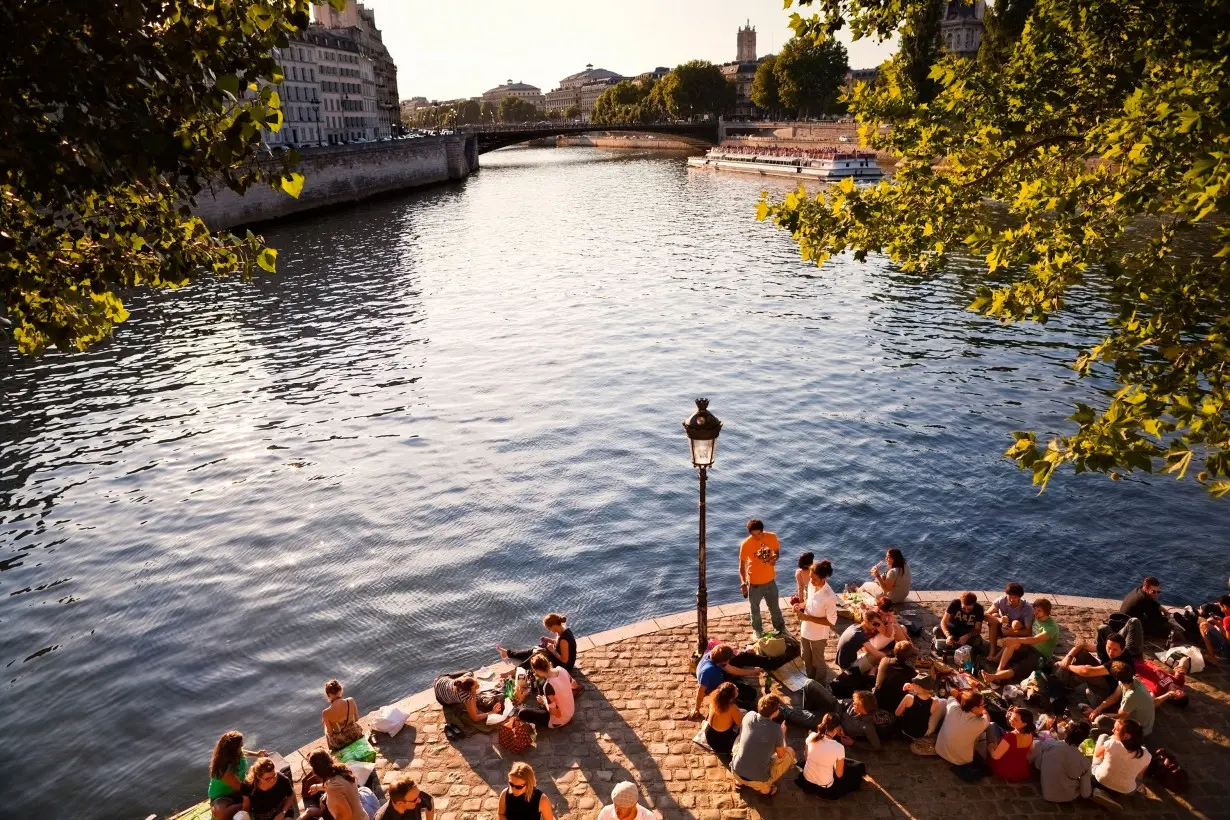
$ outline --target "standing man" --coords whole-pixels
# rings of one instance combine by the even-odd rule
[[[801,623],[800,630],[801,653],[805,668],[807,678],[823,683],[827,681],[828,671],[825,654],[832,627],[837,622],[837,598],[828,582],[833,572],[831,562],[826,559],[811,564],[806,597],[806,602],[794,605]]]
[[[760,603],[764,601],[769,609],[774,629],[780,634],[785,634],[785,624],[780,610],[779,593],[775,578],[775,566],[780,554],[780,543],[775,533],[765,531],[763,522],[757,518],[747,522],[748,537],[742,542],[739,557],[739,573],[741,581],[741,593],[749,599],[751,611],[751,623],[756,640],[763,636]]]

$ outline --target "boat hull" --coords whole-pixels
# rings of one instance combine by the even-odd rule
[[[746,160],[705,157],[689,157],[688,166],[693,168],[725,171],[776,177],[822,181],[839,181],[846,178],[852,178],[856,181],[874,182],[884,178],[885,174],[873,160],[859,164],[828,166],[814,164],[779,164]]]

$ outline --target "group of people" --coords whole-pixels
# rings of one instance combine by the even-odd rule
[[[874,158],[874,154],[865,154],[852,149],[841,149],[834,147],[808,148],[771,146],[739,146],[723,145],[720,149],[722,153],[729,155],[744,155],[756,157],[765,157],[769,156],[785,158],[828,159],[856,156],[864,158]]]
[[[893,548],[871,572],[872,581],[845,589],[866,591],[876,599],[837,639],[834,675],[824,656],[841,608],[831,561],[806,553],[799,558],[791,604],[799,619],[799,651],[808,680],[800,706],[753,685],[761,670],[754,643],[745,650],[715,642],[698,663],[694,718],[704,718],[703,739],[742,785],[771,796],[781,778],[792,771],[801,790],[834,800],[859,787],[866,768],[845,754],[857,742],[875,749],[894,735],[906,739],[915,753],[941,757],[962,779],[977,780],[990,775],[1014,783],[1039,777],[1044,798],[1058,803],[1087,798],[1106,804],[1136,791],[1152,757],[1145,744],[1161,704],[1187,705],[1186,676],[1199,663],[1230,657],[1230,594],[1198,608],[1168,611],[1157,603],[1161,583],[1150,575],[1100,628],[1093,643],[1078,642],[1066,655],[1056,657],[1061,632],[1048,599],[1027,600],[1022,585],[1012,581],[988,608],[971,592],[950,601],[932,635],[934,656],[953,664],[949,671],[971,671],[943,693],[935,675],[915,667],[919,653],[899,612],[913,579],[902,551]],[[754,642],[766,635],[760,609],[767,608],[774,631],[785,634],[775,573],[781,549],[778,537],[753,518],[739,553],[740,589],[749,602]],[[1185,636],[1205,648],[1182,647],[1167,665],[1145,657],[1145,637],[1177,643]],[[801,770],[786,739],[787,724],[809,728]],[[1008,704],[1030,692],[1038,710]]]

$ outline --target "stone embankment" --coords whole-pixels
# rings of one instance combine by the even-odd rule
[[[704,144],[696,141],[686,141],[663,135],[641,134],[588,134],[576,136],[561,136],[554,138],[554,144],[558,147],[597,147],[602,148],[672,150],[697,152],[705,150]]]
[[[340,146],[302,149],[299,170],[304,176],[303,190],[296,200],[280,190],[257,185],[242,196],[224,188],[213,194],[204,191],[198,198],[195,211],[211,228],[224,229],[271,220],[311,210],[360,200],[371,196],[465,178],[480,167],[475,137],[457,135]]]
[[[537,746],[513,757],[499,747],[495,735],[476,735],[454,743],[445,738],[442,713],[430,690],[411,695],[395,704],[411,716],[398,735],[373,734],[379,753],[376,770],[382,783],[406,772],[435,798],[436,820],[494,820],[510,762],[522,758],[535,767],[538,785],[551,801],[557,818],[592,820],[617,781],[631,780],[641,789],[641,802],[663,820],[738,820],[827,816],[846,818],[942,818],[948,820],[1104,814],[1090,803],[1054,805],[1043,800],[1037,782],[1014,785],[989,777],[974,785],[961,782],[938,757],[914,757],[903,742],[891,741],[878,753],[860,744],[850,754],[866,763],[869,778],[863,789],[835,803],[822,803],[783,779],[778,795],[769,799],[738,788],[730,773],[710,754],[691,742],[700,725],[687,719],[697,688],[688,662],[696,642],[695,613],[690,610],[579,638],[579,677],[586,685],[571,724],[539,735]],[[1140,793],[1121,799],[1126,817],[1230,817],[1230,788],[1225,777],[1230,746],[1230,674],[1213,666],[1188,682],[1189,708],[1162,707],[1149,746],[1163,746],[1176,755],[1192,779],[1183,796],[1162,790],[1151,779]],[[1092,640],[1099,622],[1119,608],[1119,601],[1030,592],[1028,598],[1050,598],[1063,635],[1057,651],[1064,652],[1077,640]],[[746,644],[750,631],[747,602],[742,601],[709,609],[709,636],[737,645]],[[903,614],[930,630],[958,591],[913,592]],[[322,738],[287,757],[298,785],[308,753],[325,745]],[[804,733],[791,728],[788,741],[802,761]],[[798,621],[782,600],[789,630],[797,635]],[[828,642],[828,664],[833,666],[836,640]],[[987,606],[1002,593],[979,593]],[[305,722],[316,718],[310,704],[305,705]],[[362,720],[368,726],[375,712]]]

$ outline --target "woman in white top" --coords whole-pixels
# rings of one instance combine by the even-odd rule
[[[839,716],[834,713],[827,713],[816,730],[809,735],[806,742],[807,750],[803,771],[796,779],[796,783],[803,792],[828,799],[837,799],[860,788],[865,772],[865,766],[861,762],[846,759],[845,746],[854,742],[842,732]]]
[[[546,655],[536,654],[531,663],[531,668],[536,677],[544,684],[546,709],[550,716],[548,724],[551,729],[566,725],[574,716],[575,704],[571,677],[563,667],[553,667]]]
[[[1143,729],[1137,721],[1130,719],[1118,719],[1115,724],[1113,737],[1103,734],[1099,737],[1095,749],[1092,771],[1096,784],[1108,791],[1121,794],[1130,794],[1136,791],[1151,760],[1151,753],[1143,747]]]

